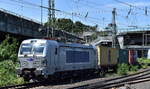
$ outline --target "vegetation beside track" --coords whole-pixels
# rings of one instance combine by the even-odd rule
[[[21,84],[25,82],[24,81],[22,78],[18,77],[17,78],[16,72],[16,68],[18,64],[17,63],[18,59],[17,61],[17,54],[18,44],[17,40],[8,36],[7,36],[5,40],[1,43],[0,44],[0,86],[5,86],[17,84]]]
[[[140,67],[145,69],[149,67],[150,65],[150,59],[143,58],[139,58],[138,61],[138,63],[142,66]]]
[[[122,64],[118,64],[117,69],[117,74],[120,75],[126,75],[132,73],[134,73],[140,69],[142,69],[138,66],[140,65],[130,65],[123,63]]]
[[[142,58],[138,58],[137,60],[138,64],[136,65],[131,65],[123,63],[122,64],[118,64],[117,69],[117,75],[125,75],[135,73],[139,70],[141,69],[145,69],[149,67],[150,65],[150,59]]]

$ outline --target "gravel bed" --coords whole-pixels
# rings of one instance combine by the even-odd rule
[[[38,87],[34,88],[29,88],[32,89],[65,89],[77,86],[86,85],[87,84],[94,83],[98,82],[102,80],[108,80],[106,79],[116,78],[112,76],[110,78],[109,76],[106,78],[98,78],[86,80],[74,83],[62,84],[57,85],[43,86]],[[146,88],[130,88],[132,89],[150,89],[150,86],[149,83],[150,85],[150,81],[148,84],[146,83],[147,85],[140,85],[139,87],[145,86],[149,86],[149,87],[148,88],[144,87]],[[124,87],[120,87],[122,88],[117,88],[120,89],[127,89]],[[139,84],[136,85],[136,83],[135,86],[133,85],[129,87],[135,87]],[[145,69],[141,69],[138,71],[142,71]],[[117,75],[116,77],[118,77]],[[143,83],[141,83],[143,84],[145,84]]]
[[[150,89],[150,81],[146,81],[148,82],[144,82],[130,85],[126,85],[122,87],[116,89],[149,89]],[[127,87],[128,87],[129,88],[127,88]]]
[[[97,79],[92,79],[78,82],[74,83],[65,84],[55,85],[50,86],[52,85],[48,86],[42,86],[35,88],[29,88],[32,89],[64,89],[73,87],[78,86],[79,86],[91,83],[95,83],[101,80],[105,80],[110,78],[95,78]]]

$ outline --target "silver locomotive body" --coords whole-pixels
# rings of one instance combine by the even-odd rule
[[[65,72],[72,71],[75,73],[74,71],[93,69],[97,69],[97,64],[96,49],[92,46],[87,46],[79,44],[69,44],[59,43],[56,41],[48,40],[34,39],[30,39],[22,42],[22,43],[19,50],[18,57],[20,61],[20,66],[17,70],[18,75],[22,76],[26,79],[29,79],[42,76],[42,77],[47,78],[48,78],[48,76],[54,75],[59,73],[64,74]]]

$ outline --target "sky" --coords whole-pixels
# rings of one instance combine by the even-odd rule
[[[56,12],[56,18],[69,18],[73,20],[74,22],[76,21],[80,21],[84,23],[85,24],[94,26],[97,25],[101,28],[105,28],[108,24],[112,22],[112,12],[113,8],[116,8],[116,13],[117,11],[116,18],[116,22],[118,27],[127,27],[136,26],[145,27],[150,26],[150,0],[119,0],[120,1],[125,2],[123,3],[118,2],[118,0],[55,0],[55,7],[54,8],[65,12]],[[34,20],[40,22],[42,21],[42,23],[46,22],[48,17],[48,10],[46,9],[42,9],[42,16],[41,14],[41,8],[35,5],[41,5],[41,1],[43,6],[48,7],[48,0],[4,0],[0,0],[0,8],[3,9],[7,10],[9,11]],[[133,5],[133,7],[125,4],[127,3]],[[35,4],[34,5],[30,5],[33,4]]]

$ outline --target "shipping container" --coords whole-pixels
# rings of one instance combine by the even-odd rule
[[[110,65],[116,65],[118,61],[119,56],[118,52],[119,50],[115,48],[111,48],[109,49],[110,51]]]
[[[119,53],[118,63],[124,63],[128,64],[128,50],[124,49],[121,49],[120,48]]]
[[[98,64],[99,66],[103,66],[107,67],[112,66],[117,64],[118,56],[118,49],[114,48],[105,47],[101,46],[97,46],[98,60]]]
[[[99,46],[97,46],[98,60],[98,65],[101,66],[107,66],[108,64],[108,51],[109,49],[105,47]]]
[[[137,51],[135,50],[129,50],[128,55],[129,53],[128,62],[130,64],[136,64],[137,62]]]

